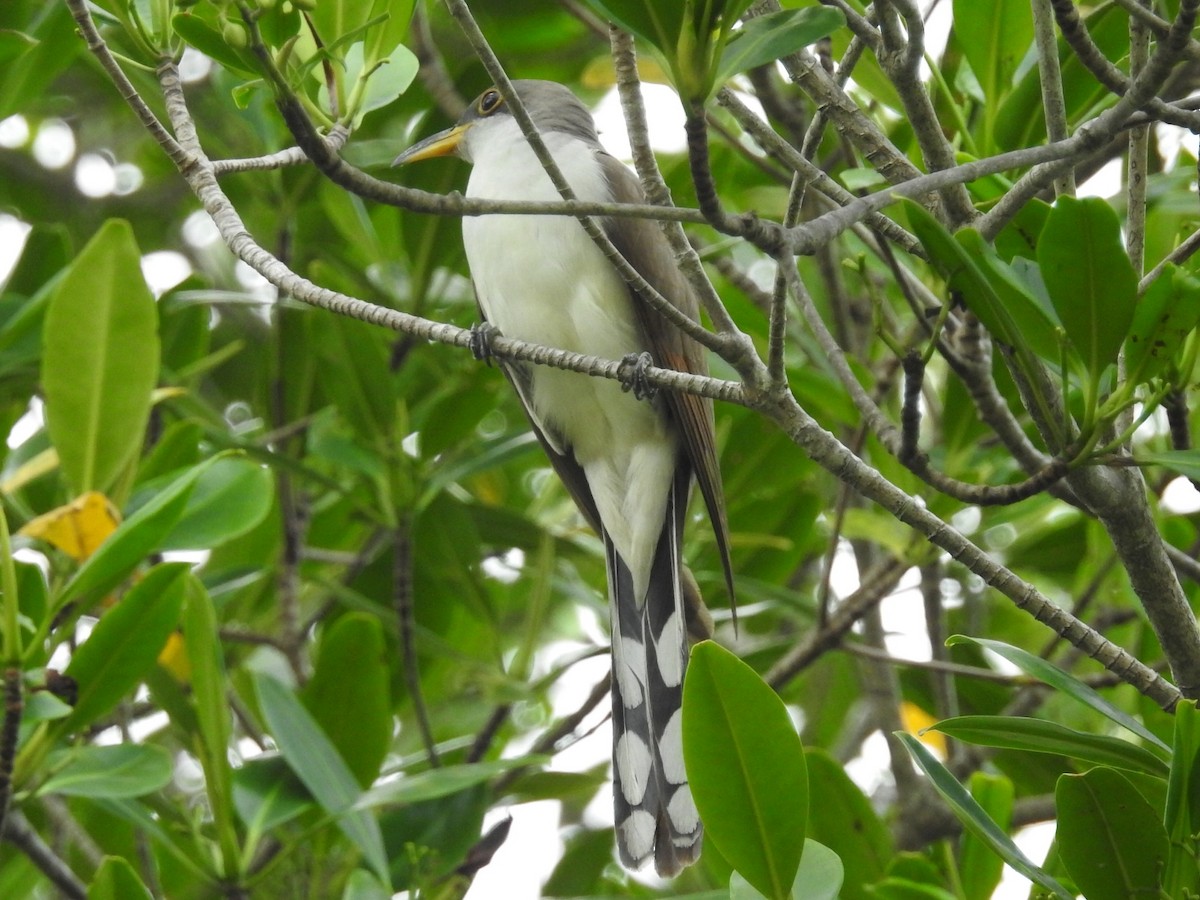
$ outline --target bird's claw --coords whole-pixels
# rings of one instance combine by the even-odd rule
[[[643,352],[626,354],[622,359],[618,371],[618,378],[624,391],[631,391],[638,400],[652,400],[657,393],[657,387],[649,382],[647,372],[654,364],[653,358],[649,352]]]
[[[492,347],[492,342],[496,336],[500,335],[500,330],[486,320],[473,325],[470,330],[470,341],[469,346],[475,359],[486,362],[490,366],[493,358]]]

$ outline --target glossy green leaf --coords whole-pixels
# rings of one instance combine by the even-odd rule
[[[230,743],[232,713],[226,693],[228,684],[221,647],[218,640],[218,621],[208,592],[196,577],[189,573],[186,585],[186,608],[184,612],[184,639],[191,672],[191,683],[198,729],[198,755],[205,774],[205,787],[227,875],[235,874],[239,856],[237,835],[233,820],[232,772],[227,749]]]
[[[1088,707],[1146,741],[1151,747],[1157,748],[1166,759],[1170,748],[1138,721],[1110,704],[1093,689],[1051,663],[1026,651],[1003,642],[960,635],[952,635],[946,642],[948,646],[963,643],[971,643],[996,653],[1022,670]]]
[[[1200,450],[1163,451],[1156,453],[1138,450],[1135,455],[1136,461],[1141,465],[1152,465],[1161,466],[1189,478],[1200,479]]]
[[[1073,900],[1073,896],[1056,880],[1027,858],[1007,834],[989,817],[969,792],[953,775],[914,735],[899,732],[896,737],[906,746],[916,763],[929,777],[932,785],[947,803],[961,823],[1002,858],[1011,867],[1062,900]]]
[[[802,8],[783,10],[752,18],[730,36],[717,67],[716,84],[722,84],[734,75],[773,62],[825,37],[845,24],[845,17],[839,9],[826,6],[807,6]]]
[[[0,80],[0,119],[25,111],[31,98],[44,94],[81,49],[73,19],[67,7],[46,7],[45,14],[37,17],[32,27],[24,30],[26,36],[37,42],[33,45],[27,45],[29,49],[4,67],[4,78]]]
[[[9,65],[20,56],[36,47],[38,42],[35,38],[17,31],[9,29],[0,30],[0,65]]]
[[[995,137],[1000,149],[1007,150],[1035,145],[1044,141],[1047,135],[1038,66],[1032,65],[1024,72],[1014,90],[1003,102],[996,120]],[[1064,97],[1069,124],[1074,125],[1099,103],[1112,103],[1113,98],[1060,36],[1057,43]],[[1129,52],[1129,16],[1121,7],[1099,4],[1084,18],[1090,39],[1109,60],[1125,60]]]
[[[1036,336],[1043,350],[1046,331],[1043,318],[1037,315],[1036,304],[1024,303],[1025,292],[1010,284],[1003,300],[993,282],[992,273],[981,268],[973,256],[981,253],[982,242],[972,237],[973,229],[964,229],[957,238],[918,203],[906,199],[901,201],[913,231],[929,254],[932,262],[947,281],[950,288],[983,323],[995,338],[1013,349],[1016,365],[1024,374],[1026,383],[1037,387],[1042,381],[1042,368],[1034,353],[1024,329],[1004,299],[1019,300],[1016,307],[1023,321],[1030,323],[1030,333]],[[1045,421],[1056,421],[1047,408],[1043,408],[1040,413]],[[997,259],[995,263],[996,270],[1005,265]],[[1045,403],[1035,393],[1034,402]]]
[[[960,292],[964,303],[973,311],[996,338],[1013,347],[1028,347],[1022,331],[1001,299],[988,276],[981,270],[964,245],[958,240],[920,204],[904,198],[901,202],[908,217],[911,228],[929,254],[932,261],[954,291]]]
[[[889,876],[871,887],[871,897],[877,900],[960,900],[953,893],[935,885],[921,883],[912,881],[901,877]]]
[[[253,77],[259,74],[252,57],[248,52],[231,46],[220,31],[210,19],[204,4],[198,4],[175,15],[172,20],[172,30],[190,45],[227,68],[246,77]]]
[[[1200,831],[1200,713],[1194,700],[1182,700],[1176,704],[1172,762],[1165,807],[1164,824],[1170,843],[1170,850],[1161,885],[1168,896],[1185,896],[1185,890],[1195,894],[1200,893],[1200,869],[1195,856],[1197,835]]]
[[[669,55],[684,27],[684,4],[673,0],[585,0],[586,4],[591,7],[606,20],[613,22],[656,47],[665,54]]]
[[[391,900],[394,892],[389,888],[381,884],[377,877],[366,870],[361,868],[353,871],[347,880],[345,887],[341,896],[341,900]]]
[[[391,392],[379,388],[391,382],[387,358],[380,331],[371,325],[343,316],[329,315],[321,344],[323,357],[330,369],[325,385],[339,410],[361,439],[369,445],[377,439],[390,437],[395,418],[396,404]]]
[[[811,815],[807,834],[827,847],[841,859],[845,870],[845,882],[841,889],[842,900],[862,900],[867,897],[864,886],[875,882],[885,874],[887,864],[894,854],[890,833],[877,815],[868,798],[846,773],[844,767],[826,751],[818,748],[809,748],[805,752],[810,794],[810,808],[821,811],[820,815]]]
[[[63,472],[77,495],[91,489],[106,491],[142,446],[158,371],[159,348],[156,305],[141,273],[141,254],[128,222],[113,219],[105,223],[77,257],[48,303],[43,334],[42,384],[45,398],[47,427]]]
[[[791,900],[838,900],[844,874],[842,862],[832,850],[813,840],[806,838],[800,865],[790,896]],[[757,890],[739,872],[734,871],[730,878],[728,896],[729,900],[763,900],[764,895]]]
[[[180,518],[159,546],[160,550],[187,550],[210,549],[247,533],[260,523],[271,509],[274,497],[274,480],[270,470],[244,456],[221,458],[208,467],[197,479]]]
[[[1168,847],[1167,834],[1154,811],[1134,786],[1115,769],[1098,767],[1080,775],[1064,775],[1059,779],[1055,794],[1058,821],[1056,839],[1059,855],[1075,883],[1088,900],[1127,900],[1134,897],[1158,895],[1159,874],[1167,859]]]
[[[808,788],[803,749],[783,703],[752,669],[727,650],[708,640],[694,647],[684,684],[683,719],[683,752],[693,796],[710,839],[730,863],[759,891],[769,898],[786,898],[794,881],[804,844],[808,805]]]
[[[50,756],[48,763],[54,774],[39,787],[38,793],[97,798],[124,798],[141,796],[159,790],[169,783],[172,777],[173,763],[170,753],[163,748],[151,745],[122,744],[99,746],[83,746],[59,752]]]
[[[361,110],[362,115],[390,104],[408,90],[417,75],[419,68],[419,61],[414,53],[403,45],[397,45],[382,61],[382,65],[370,75]]]
[[[188,570],[186,563],[163,563],[152,569],[111,608],[102,615],[88,637],[75,652],[64,673],[77,682],[78,696],[71,715],[54,724],[59,734],[77,731],[109,713],[117,703],[140,683],[145,673],[155,662],[168,637],[178,625]]]
[[[1045,284],[1063,327],[1093,379],[1098,379],[1103,370],[1115,360],[1132,324],[1137,296],[1137,277],[1124,248],[1119,218],[1107,201],[1094,197],[1079,199],[1065,196],[1058,199],[1047,220],[1038,243],[1038,261]]]
[[[352,809],[361,792],[352,773],[333,745],[299,700],[287,687],[268,675],[255,673],[254,682],[263,716],[283,756],[300,780],[326,811],[337,820],[339,826],[363,854],[370,867],[384,880],[388,880],[388,864],[378,823],[370,813]]]
[[[373,5],[367,21],[375,20],[382,15],[387,16],[381,23],[372,27],[365,36],[365,58],[369,61],[383,60],[391,57],[408,34],[410,24],[417,0],[373,0]]]
[[[362,613],[351,613],[341,617],[323,634],[312,678],[301,693],[303,702],[364,789],[375,780],[392,742],[393,721],[390,691],[390,675],[382,626],[378,617]]]
[[[215,457],[187,471],[118,526],[95,553],[87,559],[58,594],[58,607],[70,601],[92,601],[121,582],[151,553],[159,548],[162,540],[180,518],[195,484],[207,468],[221,457]]]
[[[152,900],[152,894],[141,880],[134,868],[125,858],[106,855],[97,869],[87,892],[87,900],[144,900]]]
[[[1166,778],[1168,767],[1161,757],[1139,746],[1118,738],[1078,731],[1051,721],[1024,717],[1004,716],[962,716],[941,721],[930,728],[955,738],[978,745],[1034,752],[1059,754],[1097,765],[1107,765]]]
[[[128,823],[150,838],[193,877],[204,881],[212,877],[208,867],[203,868],[188,852],[191,847],[184,849],[188,841],[163,825],[161,819],[151,813],[145,803],[137,800],[116,798],[98,798],[90,800],[90,804],[102,810],[116,820]]]
[[[1030,4],[1024,0],[993,0],[984,4],[971,0],[955,0],[953,7],[954,30],[986,99],[985,126],[985,146],[992,145],[992,128],[1002,100],[1010,92],[1017,69],[1033,42],[1033,20]]]
[[[1184,341],[1200,321],[1200,281],[1169,263],[1161,275],[1138,301],[1125,345],[1126,365],[1129,380],[1135,383],[1142,383],[1162,373],[1174,360]]]
[[[445,766],[411,775],[405,775],[387,780],[365,792],[355,805],[356,810],[423,802],[460,793],[468,788],[487,783],[498,776],[520,768],[543,765],[550,760],[546,756],[523,756],[509,759],[495,760],[477,763]]]
[[[233,802],[252,839],[269,834],[288,822],[316,808],[316,803],[283,758],[273,756],[256,758],[239,767],[233,772],[232,783]]]
[[[801,862],[793,888],[792,897],[796,900],[838,900],[844,879],[844,867],[843,862],[836,853],[829,848],[811,839],[806,838]]]
[[[995,250],[974,229],[966,228],[956,233],[955,238],[964,248],[994,291],[998,301],[1011,319],[1012,325],[1036,355],[1057,367],[1062,359],[1058,332],[1059,325],[1052,309],[1045,309],[1015,267],[1003,261]]]
[[[1003,861],[986,842],[982,841],[970,830],[961,837],[959,848],[959,878],[966,898],[991,898],[1002,876]],[[988,818],[997,823],[1002,830],[1007,832],[1011,823],[1014,797],[1014,787],[1011,779],[981,771],[971,773],[968,786],[970,793]]]

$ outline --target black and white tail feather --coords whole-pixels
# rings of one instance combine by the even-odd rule
[[[623,865],[637,869],[653,856],[658,874],[672,876],[699,858],[702,828],[687,780],[682,749],[681,710],[683,680],[688,654],[681,572],[680,548],[690,476],[687,466],[680,466],[667,506],[666,516],[644,597],[637,598],[630,570],[605,534],[612,626],[614,751],[613,756],[615,820],[618,851]]]

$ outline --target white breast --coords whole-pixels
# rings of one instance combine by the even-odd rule
[[[646,349],[627,287],[577,221],[563,216],[471,216],[463,219],[464,245],[480,305],[487,319],[506,336],[613,360]],[[622,391],[616,382],[544,367],[532,368],[532,413],[548,436],[573,453],[584,470],[605,527],[643,590],[663,519],[678,448],[673,426],[656,406]],[[560,197],[510,117],[479,121],[468,134],[468,150],[474,164],[466,195],[492,199],[556,200]],[[545,141],[578,197],[585,200],[609,200],[608,187],[591,147],[562,134],[548,134]]]

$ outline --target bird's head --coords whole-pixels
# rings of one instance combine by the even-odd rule
[[[442,156],[455,155],[472,162],[477,155],[472,148],[480,146],[490,136],[504,131],[507,137],[519,136],[519,127],[505,98],[496,86],[484,91],[471,103],[455,125],[421,141],[401,153],[392,163],[396,166]],[[562,133],[599,147],[599,141],[591,113],[568,88],[555,82],[535,80],[517,80],[512,82],[516,95],[542,134]]]

